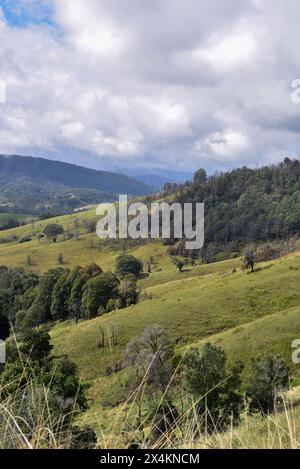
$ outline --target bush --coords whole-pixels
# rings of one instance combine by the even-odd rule
[[[263,262],[276,259],[282,256],[282,251],[281,246],[269,244],[265,244],[260,246],[257,250],[257,261],[259,262]]]

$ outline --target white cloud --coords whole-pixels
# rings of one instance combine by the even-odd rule
[[[195,147],[195,151],[199,153],[203,158],[210,158],[217,161],[230,161],[235,160],[237,156],[242,159],[245,151],[248,150],[250,145],[247,136],[239,132],[231,130],[229,130],[223,133],[219,132],[212,134],[205,138],[203,142],[196,142]]]
[[[291,82],[299,76],[298,27],[300,19],[299,1],[241,0],[155,0],[148,2],[133,0],[20,0],[12,3],[15,13],[22,15],[26,9],[37,20],[28,23],[26,27],[13,27],[0,15],[0,78],[7,84],[6,105],[0,104],[0,152],[57,156],[79,163],[81,154],[92,165],[133,165],[137,160],[142,164],[194,168],[203,164],[210,170],[245,164],[254,164],[277,160],[289,153],[296,155],[300,144],[300,107],[290,102]],[[45,7],[53,9],[53,25],[38,21],[45,17]]]
[[[201,59],[207,62],[214,68],[219,71],[227,72],[233,69],[247,65],[254,55],[256,50],[256,42],[253,36],[249,33],[241,31],[224,37],[215,36],[211,39],[209,45],[205,48],[200,47],[193,52],[193,59],[197,60]]]

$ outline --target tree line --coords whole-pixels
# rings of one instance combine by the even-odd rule
[[[228,256],[235,252],[239,252],[242,247],[251,243],[277,241],[291,237],[298,233],[300,229],[300,161],[286,158],[281,164],[252,169],[245,167],[226,172],[208,176],[204,169],[197,170],[192,181],[181,185],[173,184],[166,184],[162,195],[164,199],[181,203],[192,203],[201,202],[205,204],[205,245],[200,253],[192,253],[196,256],[201,255],[203,261],[211,261],[218,260],[218,254],[226,252]],[[172,255],[189,255],[184,250],[184,243],[179,243],[172,251]]]
[[[115,273],[103,271],[99,265],[92,264],[85,267],[77,266],[71,270],[63,267],[52,269],[40,276],[32,272],[28,272],[18,269],[11,269],[4,266],[0,267],[0,319],[3,332],[8,328],[9,323],[15,326],[17,330],[24,330],[37,327],[44,323],[73,319],[77,322],[82,319],[90,319],[113,310],[125,308],[138,302],[140,293],[137,281],[143,270],[143,265],[140,260],[128,254],[122,254],[116,260]]]

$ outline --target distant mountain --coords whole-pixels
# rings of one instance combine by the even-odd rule
[[[192,179],[193,175],[193,172],[179,171],[171,170],[163,168],[137,168],[129,170],[121,170],[125,174],[130,175],[139,181],[151,186],[157,190],[162,190],[164,184],[169,183],[176,183],[180,184]]]
[[[131,196],[141,195],[149,193],[152,189],[144,183],[122,174],[90,169],[66,163],[52,161],[45,159],[14,155],[10,156],[0,155],[0,210],[4,211],[13,209],[27,213],[37,213],[47,210],[51,210],[57,213],[65,213],[76,207],[89,204],[115,200],[118,194],[127,194]]]

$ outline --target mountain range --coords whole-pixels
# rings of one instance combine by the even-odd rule
[[[118,194],[125,194],[132,196],[147,194],[154,190],[149,185],[122,174],[91,169],[66,163],[46,159],[15,155],[0,155],[0,211],[17,211],[36,214],[45,211],[50,211],[57,214],[66,213],[75,208],[89,204],[116,200]]]

